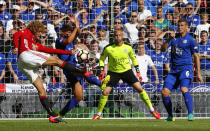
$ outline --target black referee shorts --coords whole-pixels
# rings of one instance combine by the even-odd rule
[[[136,76],[134,74],[132,70],[133,69],[131,69],[127,71],[122,73],[119,73],[108,71],[108,75],[110,75],[110,80],[107,84],[107,86],[113,87],[117,85],[120,79],[124,80],[122,81],[129,84],[129,85],[133,85],[131,84],[138,82],[138,80]]]

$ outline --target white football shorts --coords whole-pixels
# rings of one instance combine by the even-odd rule
[[[33,83],[37,78],[39,75],[39,68],[43,63],[47,61],[47,60],[50,56],[50,55],[45,53],[31,50],[27,50],[29,51],[25,51],[21,53],[18,59],[18,66],[19,68],[22,72],[23,73],[27,76],[28,76],[29,80]]]

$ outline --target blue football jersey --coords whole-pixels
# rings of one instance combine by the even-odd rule
[[[168,48],[171,48],[171,53],[170,51],[171,57],[170,61],[171,71],[177,72],[186,69],[192,69],[193,65],[192,60],[192,55],[197,52],[198,52],[198,46],[194,38],[188,33],[183,37],[182,37],[178,34],[177,33],[176,37],[171,40],[168,45]]]

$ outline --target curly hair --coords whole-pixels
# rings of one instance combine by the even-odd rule
[[[33,21],[31,22],[30,22],[26,28],[30,30],[33,34],[36,34],[38,32],[44,32],[45,30],[45,26],[39,21]]]

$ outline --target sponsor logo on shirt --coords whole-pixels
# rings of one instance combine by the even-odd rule
[[[182,42],[186,44],[187,42],[187,40],[185,40]]]

